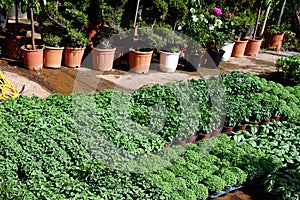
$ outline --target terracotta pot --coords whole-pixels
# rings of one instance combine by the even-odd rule
[[[234,57],[243,57],[245,52],[246,46],[248,42],[248,40],[234,40],[234,43],[236,44],[234,44],[231,56]]]
[[[24,66],[30,70],[38,70],[42,69],[43,65],[43,53],[44,49],[38,48],[36,50],[28,49],[27,50],[24,46],[20,49],[22,49],[23,55]]]
[[[165,143],[164,148],[169,148],[173,145],[170,143],[166,144]]]
[[[115,52],[116,50],[116,48],[112,49],[104,49],[94,48],[92,51],[92,56],[93,68],[102,71],[111,71],[113,66]]]
[[[257,56],[259,52],[261,46],[262,40],[262,38],[260,38],[252,39],[251,35],[249,38],[249,36],[245,38],[248,40],[245,51],[245,55],[248,56]]]
[[[201,139],[205,139],[203,140],[207,139],[210,139],[211,137],[211,133],[205,133],[201,135],[200,134]]]
[[[270,122],[272,120],[270,119],[265,119],[261,121],[260,124],[263,125],[264,125]]]
[[[160,70],[163,72],[171,73],[176,71],[177,66],[178,64],[180,53],[165,52],[161,51],[160,54],[160,58],[159,62]]]
[[[54,68],[60,68],[61,66],[63,50],[64,50],[64,47],[50,47],[46,46],[44,52],[44,65],[45,67]]]
[[[234,42],[230,42],[232,43],[226,43],[220,48],[225,51],[224,55],[222,57],[222,61],[228,61],[230,59],[232,52],[234,44]]]
[[[258,121],[250,121],[249,124],[254,126],[258,126],[260,122]]]
[[[186,143],[186,141],[175,141],[174,140],[173,145],[177,145],[184,146]]]
[[[216,137],[220,134],[221,130],[222,129],[215,129],[214,131],[213,129],[211,136]]]
[[[195,135],[190,135],[188,139],[187,138],[186,143],[195,143],[196,142],[197,136]]]
[[[284,33],[274,33],[266,32],[265,41],[265,48],[268,49],[274,49],[278,51],[281,49],[282,43],[284,37]]]
[[[6,51],[6,53],[9,58],[17,59],[21,59],[22,57],[22,51],[21,47],[24,46],[26,41],[24,36],[17,36],[14,38],[5,38],[6,46],[7,53]]]
[[[232,132],[233,131],[233,127],[223,127],[222,132],[222,133],[226,133],[227,134]]]
[[[64,54],[64,62],[66,66],[74,68],[79,67],[80,67],[82,62],[82,58],[84,54],[85,48],[79,48],[65,47]]]
[[[234,127],[234,129],[235,131],[246,130],[247,126],[245,125],[238,125]]]
[[[153,53],[153,49],[152,51],[140,51],[130,50],[129,53],[129,68],[131,72],[143,74],[149,72],[150,65]]]

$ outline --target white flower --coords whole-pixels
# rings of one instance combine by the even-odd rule
[[[190,12],[194,14],[196,11],[194,8],[190,8]]]
[[[211,25],[213,26],[209,26],[209,30],[211,31],[214,30],[215,26]]]
[[[204,22],[207,23],[208,23],[208,21],[205,17]]]
[[[178,26],[177,30],[178,28],[178,30],[182,30],[182,26]]]
[[[192,14],[192,18],[193,22],[197,22],[198,20],[197,16],[193,15]]]
[[[215,23],[215,27],[216,26],[220,27],[222,25],[222,21],[220,19],[216,19]]]

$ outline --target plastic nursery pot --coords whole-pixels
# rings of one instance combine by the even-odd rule
[[[42,69],[43,65],[43,55],[44,49],[37,46],[35,50],[33,49],[28,49],[23,46],[22,49],[23,54],[23,58],[24,66],[30,70],[38,70]]]
[[[245,125],[238,125],[234,127],[234,129],[235,131],[246,130],[247,126]]]
[[[235,43],[233,42],[230,43],[226,43],[220,48],[225,51],[225,52],[222,57],[222,61],[228,61],[230,58],[232,53],[233,47]]]
[[[77,48],[65,47],[64,54],[64,62],[66,66],[74,68],[82,66],[81,65],[82,59],[84,54],[85,48]]]
[[[140,51],[130,50],[129,53],[129,67],[131,72],[142,74],[150,72],[149,71],[150,65],[153,53],[153,50],[149,51]]]
[[[25,46],[26,38],[23,36],[17,36],[14,38],[6,37],[5,40],[6,44],[6,48],[7,52],[6,53],[9,58],[17,59],[21,59],[22,57],[22,50],[21,48],[24,44]]]
[[[245,50],[245,55],[248,56],[257,56],[259,52],[261,46],[262,40],[262,38],[258,38],[252,39],[252,37],[251,36],[247,36],[249,37],[244,38],[248,40]]]
[[[204,133],[200,135],[201,139],[204,140],[212,138],[211,137],[211,133]]]
[[[250,121],[249,124],[254,126],[258,126],[260,122],[261,121]]]
[[[223,133],[228,134],[232,132],[233,131],[233,127],[223,127],[222,132]]]
[[[172,145],[177,145],[184,146],[186,143],[186,141],[174,141]]]
[[[160,61],[159,63],[160,69],[163,73],[164,72],[170,73],[175,72],[178,64],[180,53],[167,52],[161,51],[160,54]]]
[[[104,49],[94,48],[92,51],[92,58],[93,68],[100,71],[111,71],[113,67],[114,57],[116,49],[117,48],[109,49]]]
[[[246,46],[248,42],[248,40],[234,40],[234,44],[235,43],[233,48],[231,56],[234,57],[243,57],[245,52]]]
[[[263,125],[264,125],[270,122],[272,120],[270,119],[265,119],[261,121],[260,124]]]
[[[223,49],[219,49],[219,50],[215,48],[208,48],[207,51],[208,54],[211,58],[213,62],[214,63],[210,63],[210,62],[207,64],[211,64],[216,66],[214,67],[218,67],[220,63],[225,52]],[[210,66],[213,67],[215,66]]]
[[[165,148],[170,148],[172,145],[172,143],[167,143],[169,144],[165,144],[164,147]]]
[[[44,52],[44,65],[45,67],[54,68],[60,68],[61,66],[62,58],[64,47],[50,47],[46,46]]]
[[[211,134],[212,137],[216,137],[220,134],[221,130],[222,129],[214,129]]]

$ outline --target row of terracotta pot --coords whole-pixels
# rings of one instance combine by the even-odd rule
[[[69,67],[80,67],[85,48],[81,48],[61,47],[51,47],[39,48],[33,49],[22,46],[23,59],[25,67],[31,70],[39,70],[43,68],[43,66],[46,67],[53,68],[57,68],[61,67],[62,59],[63,56],[64,60],[64,64]]]
[[[225,52],[222,58],[223,61],[228,61],[230,57],[243,57],[244,55],[249,56],[257,56],[259,52],[262,42],[263,38],[252,38],[252,36],[247,36],[241,40],[234,40],[234,42],[230,43],[225,43],[223,47],[222,48]],[[275,49],[278,51],[280,50],[284,36],[284,33],[276,33],[272,34],[270,33],[266,33],[265,40],[265,48],[268,49]]]

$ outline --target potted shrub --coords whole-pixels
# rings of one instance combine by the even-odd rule
[[[104,40],[99,43],[101,44],[96,45],[96,47],[92,49],[92,58],[93,68],[102,71],[110,71],[112,70],[114,58],[116,47],[112,47],[112,43],[108,40]]]
[[[87,43],[88,45],[88,40],[85,34],[73,28],[69,28],[67,33],[64,39],[65,43],[64,59],[64,63],[66,66],[75,68],[76,67],[80,67],[82,62],[82,60]]]
[[[61,67],[62,57],[64,47],[62,47],[60,46],[61,42],[61,37],[54,35],[47,33],[49,34],[44,34],[43,39],[44,45],[45,43],[44,56],[44,66],[46,67],[53,68],[57,68]]]
[[[164,38],[165,44],[160,51],[160,58],[159,60],[160,70],[164,72],[168,72],[170,73],[175,72],[177,67],[181,51],[185,46],[185,41],[183,37],[174,31],[169,29],[166,29],[162,30],[162,37]]]
[[[34,13],[38,14],[41,12],[42,6],[46,6],[46,0],[41,1],[35,0],[24,0],[21,2],[22,7],[22,11],[25,12],[28,8],[30,13],[31,29],[31,45],[26,45],[22,47],[23,56],[24,62],[24,66],[29,69],[32,70],[38,70],[42,69],[43,65],[43,48],[35,45],[35,39],[34,34],[35,36],[34,19]]]
[[[148,73],[149,71],[151,61],[154,50],[155,50],[160,47],[163,43],[162,37],[154,33],[153,29],[147,28],[142,28],[137,30],[137,38],[133,38],[133,46],[129,51],[129,68],[131,72],[139,73],[141,74]]]
[[[273,24],[268,27],[268,28],[265,35],[265,48],[267,49],[271,49],[279,51],[280,50],[282,46],[282,42],[284,37],[285,31],[285,27],[282,25]]]

